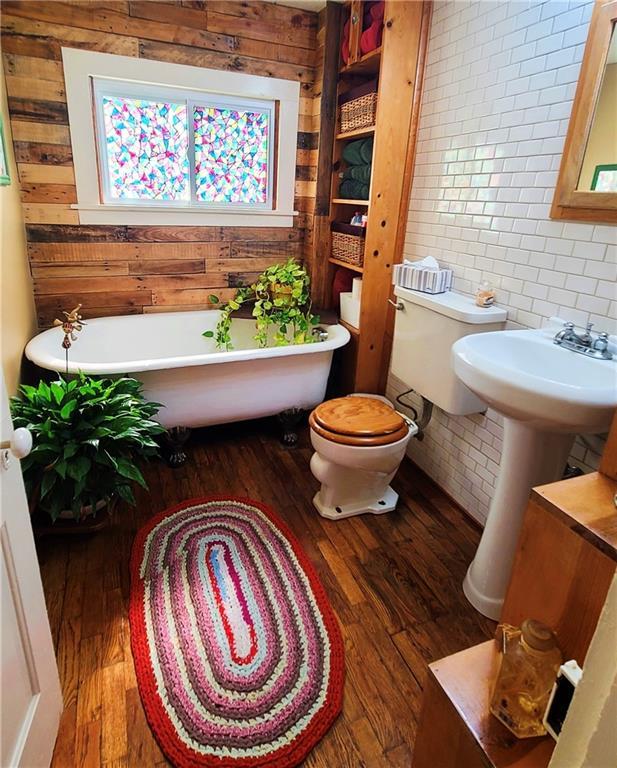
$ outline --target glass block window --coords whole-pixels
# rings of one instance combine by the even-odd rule
[[[102,111],[104,119],[106,180],[109,196],[114,199],[131,200],[190,201],[190,192],[187,117],[187,104],[164,101],[152,101],[114,96],[103,96],[102,101]]]
[[[239,102],[222,96],[185,92],[179,89],[130,83],[95,81],[94,89],[98,140],[98,159],[101,178],[101,191],[104,204],[177,206],[203,208],[272,209],[274,102]]]

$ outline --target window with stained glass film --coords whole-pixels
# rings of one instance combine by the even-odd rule
[[[160,86],[95,82],[99,147],[104,203],[144,206],[151,202],[162,207],[167,203],[186,208],[253,208],[272,209],[272,178],[274,119],[275,102],[251,100],[235,101],[223,96],[204,94],[196,98],[194,92]]]
[[[194,106],[193,111],[193,122],[195,165],[195,192],[197,201],[215,203],[266,204],[268,198],[270,112],[219,106]]]
[[[101,104],[104,123],[104,151],[106,156],[107,182],[105,186],[110,198],[120,200],[191,201],[187,108],[186,103],[176,103],[115,96],[103,96]]]

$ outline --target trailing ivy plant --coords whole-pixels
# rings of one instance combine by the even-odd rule
[[[117,497],[135,505],[132,482],[147,487],[141,472],[136,463],[138,459],[156,455],[159,450],[154,438],[166,430],[152,418],[160,408],[159,403],[148,402],[143,396],[140,383],[133,378],[104,379],[81,375],[69,381],[60,379],[49,384],[42,380],[36,387],[24,385],[20,386],[20,396],[11,399],[11,409],[14,426],[30,429],[35,447],[21,463],[28,496],[55,521],[62,511],[70,510],[78,520],[88,504],[94,512],[99,504]]]
[[[256,323],[256,333],[254,337],[260,347],[266,347],[269,340],[271,327],[274,327],[274,343],[278,346],[289,344],[298,344],[311,343],[317,340],[312,330],[319,322],[319,317],[311,313],[310,279],[305,269],[291,257],[287,262],[270,266],[249,286],[243,286],[238,289],[233,299],[219,307],[221,314],[215,330],[208,330],[203,333],[203,337],[214,338],[218,349],[232,350],[231,331],[232,315],[246,304],[253,303],[252,314]],[[211,303],[218,304],[220,299],[215,295],[211,295],[209,299]]]

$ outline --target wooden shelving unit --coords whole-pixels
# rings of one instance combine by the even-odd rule
[[[351,56],[352,62],[340,68],[340,74],[343,78],[351,76],[364,75],[374,75],[379,73],[383,46],[360,56],[354,60],[354,51],[351,51]],[[361,6],[363,3],[349,3],[351,8]],[[360,53],[358,49],[356,56]]]
[[[342,320],[338,321],[353,335],[351,336],[358,336],[359,334],[359,329],[346,322]]]
[[[404,3],[386,0],[382,46],[364,55],[360,51],[361,26],[363,17],[363,0],[351,0],[340,11],[340,31],[348,18],[357,19],[351,29],[349,62],[342,67],[339,59],[331,73],[324,71],[324,80],[332,85],[330,94],[322,91],[322,112],[328,107],[337,111],[338,98],[353,87],[378,78],[377,114],[374,125],[347,132],[335,131],[332,142],[329,217],[324,223],[320,241],[321,261],[318,268],[317,281],[322,288],[321,300],[328,308],[339,310],[330,292],[336,269],[344,268],[363,277],[360,329],[348,328],[354,335],[351,343],[341,351],[342,391],[382,392],[385,388],[394,318],[386,300],[391,296],[392,266],[401,259],[410,182],[412,171],[421,87],[431,10],[431,2]],[[368,137],[374,137],[369,200],[345,199],[338,194],[341,173],[344,168],[343,150],[347,142]],[[349,223],[355,207],[368,216],[365,240],[364,267],[353,267],[330,257],[330,230],[333,222]]]
[[[350,139],[367,137],[374,134],[375,130],[375,126],[370,126],[372,127],[362,128],[342,133],[338,133],[335,138],[338,140],[348,140]]]
[[[555,744],[550,736],[519,740],[488,711],[489,703],[496,674],[499,656],[496,643],[491,640],[430,664],[424,689],[424,703],[423,715],[427,726],[420,729],[414,747],[413,768],[546,768],[550,760]]]
[[[342,267],[361,274],[364,272],[363,267],[353,265],[333,257],[329,257],[328,261],[332,264]]]

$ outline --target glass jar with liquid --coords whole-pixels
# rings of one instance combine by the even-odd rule
[[[492,284],[487,281],[483,281],[477,288],[475,296],[475,302],[477,306],[485,308],[491,307],[495,303],[496,293]]]
[[[552,687],[562,662],[562,656],[553,633],[547,626],[538,621],[530,619],[523,622],[520,629],[502,624],[498,629],[498,640],[501,633],[502,651],[501,663],[490,705],[490,711],[513,733],[519,738],[535,737],[546,734],[542,721]]]

